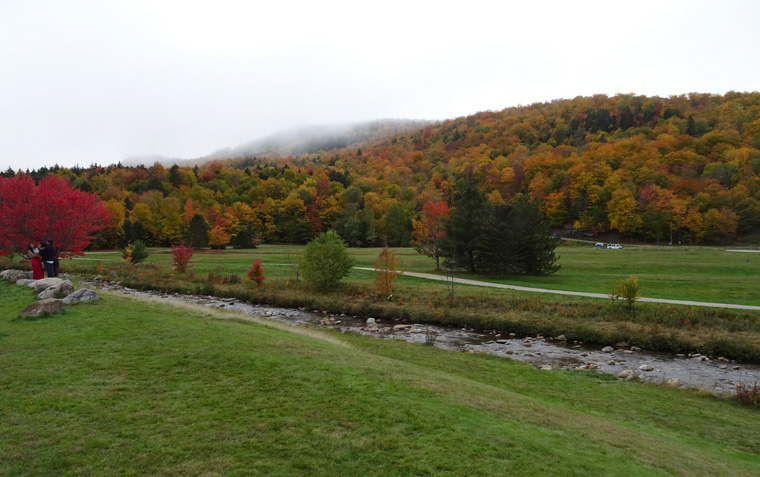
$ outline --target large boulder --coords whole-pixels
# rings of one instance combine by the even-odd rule
[[[63,300],[51,298],[49,299],[34,302],[21,311],[21,317],[37,317],[49,315],[63,311]]]
[[[62,300],[64,304],[71,304],[96,301],[100,299],[99,294],[93,290],[82,288],[72,293],[67,296]]]
[[[58,285],[64,281],[60,278],[54,277],[52,278],[45,278],[37,280],[32,283],[28,284],[29,287],[34,289],[37,294],[48,288],[54,286]]]
[[[31,279],[23,278],[22,279],[18,279],[15,283],[19,286],[28,286],[29,284],[34,282],[36,280]]]
[[[38,295],[38,299],[43,300],[50,298],[63,298],[74,292],[74,287],[71,281],[67,280],[63,280],[61,283],[49,287],[44,290]]]
[[[26,271],[9,269],[2,272],[0,272],[0,277],[11,282],[15,282],[20,279],[24,279],[31,278],[31,272]]]

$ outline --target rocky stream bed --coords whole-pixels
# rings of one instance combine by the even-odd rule
[[[635,379],[698,388],[723,393],[733,393],[737,383],[752,384],[760,382],[760,366],[737,362],[719,357],[710,357],[694,353],[689,355],[646,351],[624,343],[613,343],[607,346],[596,346],[567,340],[563,337],[522,336],[436,325],[408,323],[404,321],[382,320],[369,317],[338,315],[319,310],[293,309],[256,305],[238,300],[207,296],[172,294],[127,288],[115,282],[97,280],[88,282],[88,286],[135,296],[144,296],[241,311],[251,315],[260,316],[297,326],[309,326],[317,328],[331,328],[346,332],[354,332],[378,338],[402,340],[415,343],[426,343],[448,350],[483,353],[524,361],[544,370],[561,369],[590,369],[615,375],[622,379]]]

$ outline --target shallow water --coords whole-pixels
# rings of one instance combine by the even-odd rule
[[[294,325],[337,329],[343,332],[353,332],[385,339],[398,339],[415,343],[427,343],[445,349],[466,352],[486,353],[527,362],[539,368],[564,369],[590,369],[617,375],[627,370],[629,377],[652,382],[670,382],[674,385],[694,387],[724,393],[734,391],[737,383],[754,384],[760,381],[760,366],[699,355],[680,355],[669,353],[643,351],[623,343],[611,343],[609,347],[586,345],[580,342],[568,342],[561,337],[521,336],[435,325],[417,324],[398,321],[375,319],[376,329],[368,324],[368,317],[337,315],[317,310],[293,309],[255,305],[235,299],[226,299],[208,296],[184,295],[130,289],[113,282],[97,281],[88,283],[95,287],[137,296],[143,296],[194,303],[207,306],[237,310]]]

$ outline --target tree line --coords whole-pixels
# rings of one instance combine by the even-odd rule
[[[250,247],[261,241],[304,244],[325,230],[335,230],[350,246],[413,245],[426,204],[446,204],[456,222],[457,201],[466,193],[457,186],[464,175],[481,198],[471,215],[481,217],[483,229],[506,231],[492,221],[515,213],[514,204],[533,203],[556,233],[617,233],[629,238],[657,242],[721,243],[756,231],[760,225],[760,93],[729,93],[725,95],[690,94],[664,98],[629,95],[581,97],[480,113],[434,124],[362,144],[360,149],[344,149],[277,158],[252,157],[215,161],[196,167],[122,167],[55,168],[41,172],[57,176],[81,191],[94,194],[110,209],[111,225],[98,232],[92,246],[113,248],[138,237],[150,245],[164,245],[189,240],[203,247]],[[469,245],[454,252],[472,268],[476,255]],[[40,180],[41,171],[29,171],[29,175]],[[21,171],[8,170],[2,176],[15,176]]]

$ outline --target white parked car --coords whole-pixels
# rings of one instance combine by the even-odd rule
[[[607,249],[623,249],[623,246],[619,244],[615,243],[609,243],[611,244],[607,244]]]

